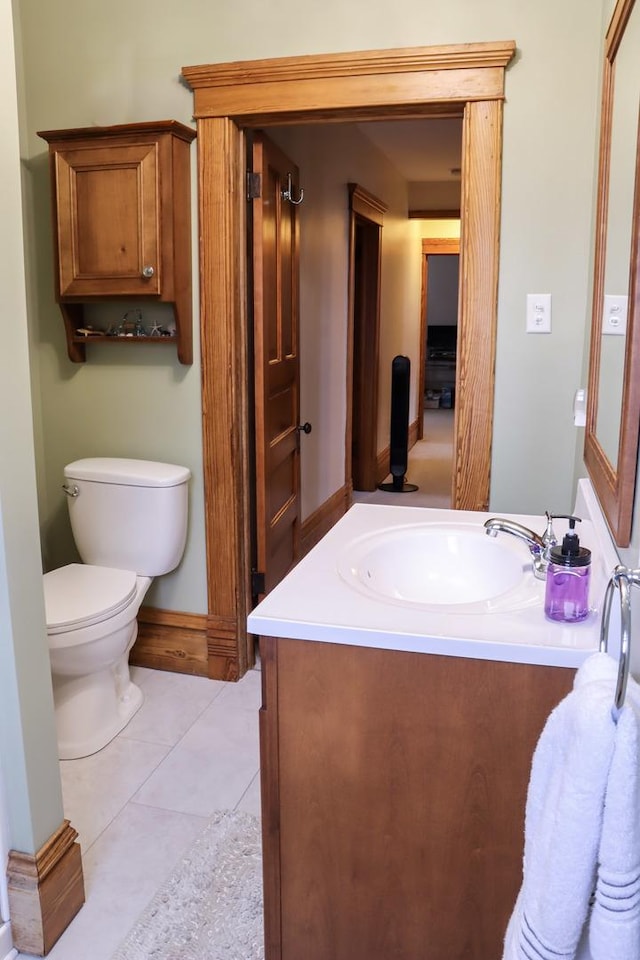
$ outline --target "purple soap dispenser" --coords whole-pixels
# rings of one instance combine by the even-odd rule
[[[591,561],[591,551],[581,546],[574,525],[581,518],[569,517],[569,530],[563,539],[562,545],[553,547],[550,551],[546,577],[545,614],[548,619],[559,622],[578,622],[583,620],[589,615],[589,592]]]

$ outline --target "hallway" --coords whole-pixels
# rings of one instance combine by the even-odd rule
[[[416,443],[409,452],[406,482],[418,485],[418,490],[412,493],[391,493],[378,490],[370,492],[353,492],[353,502],[385,504],[394,504],[449,509],[451,505],[451,488],[453,449],[454,409],[437,408],[424,410],[424,438]],[[389,475],[387,482],[391,480]]]

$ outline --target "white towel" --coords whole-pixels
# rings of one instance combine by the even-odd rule
[[[613,757],[606,791],[595,900],[589,922],[589,946],[593,960],[639,960],[640,956],[640,686],[629,677],[625,701],[617,721]]]
[[[526,807],[523,881],[506,934],[503,960],[574,960],[589,911],[590,898],[594,888],[602,825],[605,790],[611,761],[616,727],[612,717],[611,659],[605,654],[594,654],[577,672],[573,691],[551,712],[534,753]]]

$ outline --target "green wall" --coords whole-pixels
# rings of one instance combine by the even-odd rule
[[[73,365],[66,359],[60,319],[53,298],[46,146],[36,135],[37,130],[169,118],[191,123],[192,95],[180,80],[181,66],[231,60],[379,48],[514,39],[518,55],[507,71],[504,122],[504,164],[494,436],[491,489],[492,511],[566,511],[573,505],[575,462],[583,434],[572,425],[572,395],[581,382],[592,255],[591,239],[600,64],[602,0],[542,0],[535,4],[505,0],[405,0],[376,6],[359,0],[266,4],[257,0],[240,0],[233,4],[187,0],[170,9],[144,0],[116,0],[106,5],[95,0],[59,0],[54,4],[22,0],[20,8],[24,62],[23,154],[29,174],[31,194],[27,216],[29,269],[31,277],[30,323],[41,425],[37,438],[38,477],[46,563],[56,566],[73,554],[59,485],[62,466],[71,458],[96,454],[150,457],[187,464],[193,471],[190,537],[181,568],[152,587],[151,604],[195,612],[206,610],[199,367],[185,368],[147,349],[95,352],[87,365]],[[528,292],[547,292],[553,295],[553,333],[547,337],[525,334],[525,299]],[[333,491],[318,489],[311,510]]]
[[[7,820],[9,847],[33,854],[61,824],[63,818],[42,585],[31,406],[22,234],[22,221],[17,102],[14,50],[10,0],[0,0],[0,121],[3,133],[0,143],[0,283],[3,293],[3,308],[0,317],[0,575],[0,778],[8,810],[0,813]],[[0,885],[4,880],[4,867],[0,874]]]

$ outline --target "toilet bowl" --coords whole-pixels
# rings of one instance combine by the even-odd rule
[[[111,458],[92,458],[72,463],[65,468],[65,485],[73,534],[83,563],[73,563],[45,573],[43,580],[59,759],[85,757],[103,748],[125,727],[143,703],[143,692],[130,680],[128,657],[137,635],[137,614],[153,577],[173,571],[182,558],[186,537],[188,469],[176,465]]]
[[[77,564],[71,564],[44,575],[45,605],[53,688],[59,759],[76,759],[97,752],[122,730],[144,702],[142,690],[129,679],[128,655],[137,635],[137,613],[151,581],[149,577],[138,577],[131,571]]]

